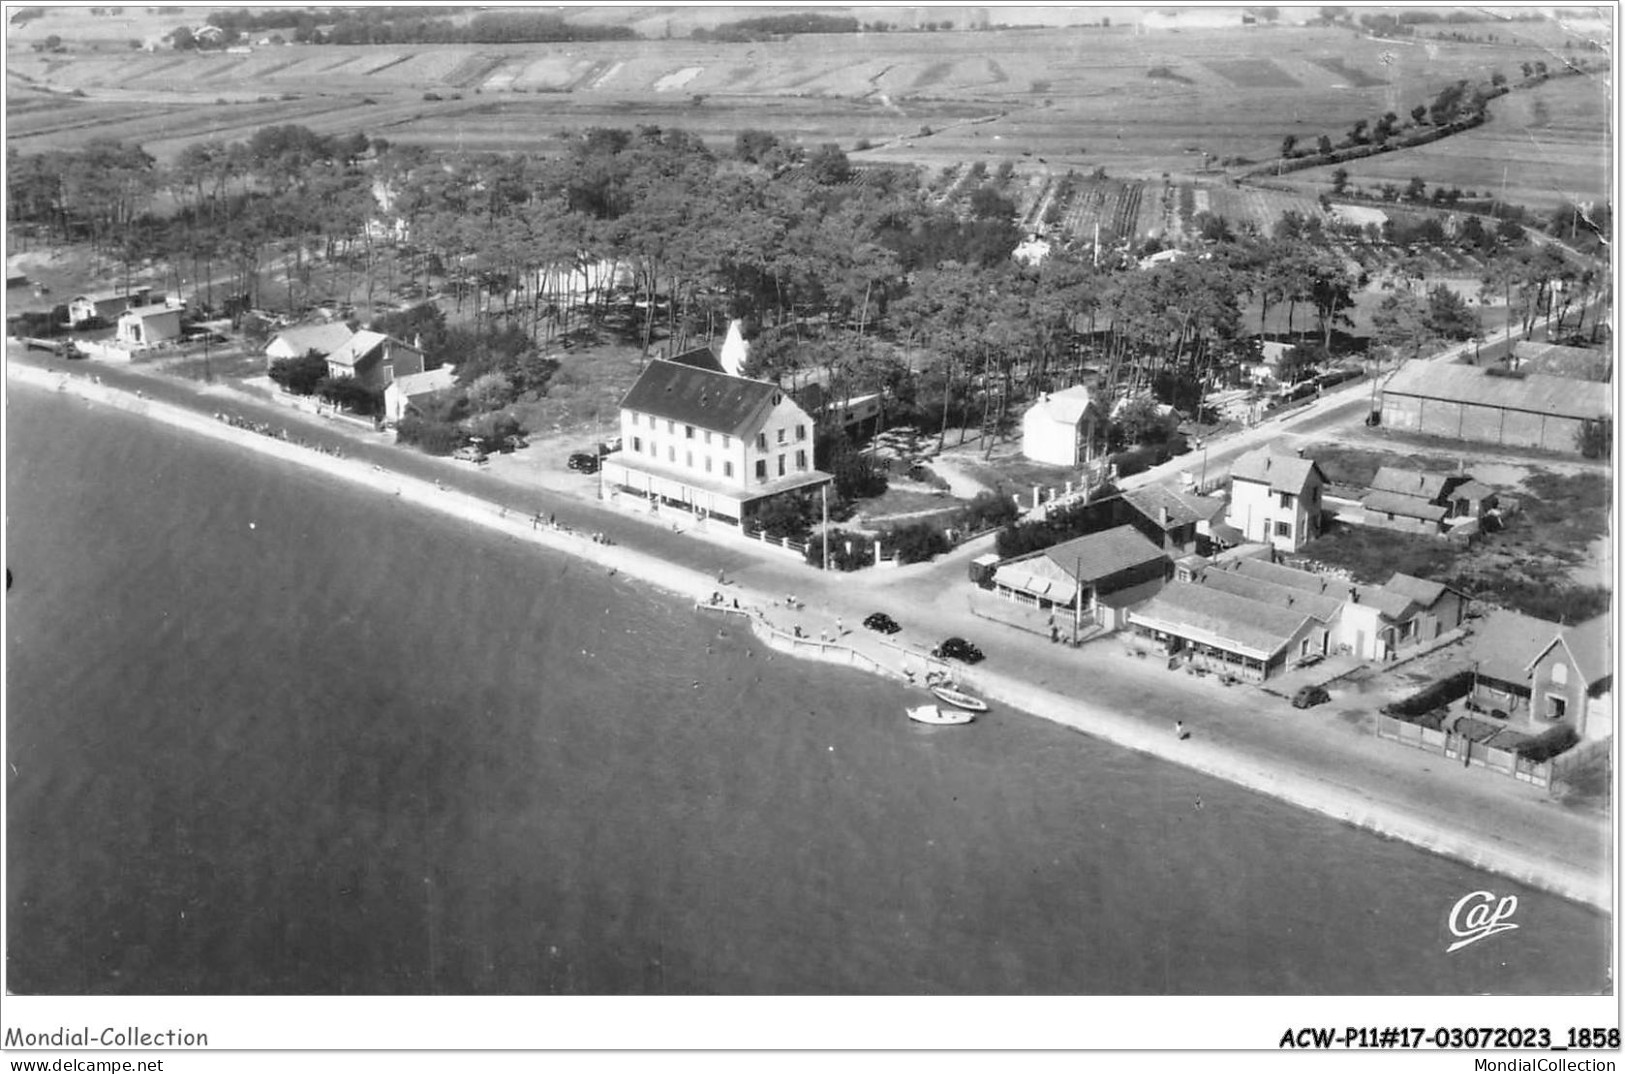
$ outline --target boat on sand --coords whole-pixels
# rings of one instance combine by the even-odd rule
[[[963,692],[950,684],[934,684],[929,687],[930,691],[941,700],[957,708],[975,712],[987,712],[990,708],[985,701],[972,695]]]
[[[970,712],[959,710],[945,710],[935,704],[907,708],[906,712],[909,718],[918,722],[937,725],[950,725],[967,724],[973,721],[974,717]]]

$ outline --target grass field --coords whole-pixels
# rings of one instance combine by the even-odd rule
[[[1028,18],[1072,23],[1054,28],[975,32],[808,35],[770,43],[728,44],[684,40],[688,28],[720,17],[714,9],[584,9],[579,17],[626,23],[651,34],[670,24],[673,40],[526,46],[261,47],[241,56],[131,51],[128,41],[167,31],[175,17],[96,18],[81,10],[28,21],[8,37],[10,88],[35,87],[9,100],[10,143],[23,153],[112,133],[138,141],[164,160],[198,137],[243,138],[265,123],[298,122],[328,133],[361,130],[400,141],[485,150],[534,149],[562,129],[653,121],[692,128],[722,145],[745,127],[768,127],[810,142],[879,143],[858,157],[942,167],[949,162],[1013,158],[1030,174],[1104,166],[1115,179],[1194,175],[1203,156],[1269,159],[1289,132],[1308,140],[1394,106],[1421,103],[1458,78],[1480,78],[1540,55],[1552,23],[1496,24],[1497,44],[1382,42],[1343,28],[1235,26],[1236,14],[1212,9],[1029,9]],[[1542,138],[1583,148],[1600,119],[1594,108],[1573,119],[1556,101],[1526,117]],[[962,23],[1022,16],[1017,9],[943,9]],[[1523,121],[1509,109],[1501,139],[1477,151],[1501,160]],[[70,42],[66,55],[34,54],[27,46],[54,31]],[[52,110],[38,89],[85,93],[72,109]],[[925,16],[905,9],[851,9],[895,22]],[[474,99],[505,105],[495,114],[473,112]],[[1483,176],[1483,159],[1457,166]],[[426,91],[463,100],[423,101]],[[1106,17],[1112,27],[1079,25]]]

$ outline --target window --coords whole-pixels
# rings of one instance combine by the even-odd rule
[[[767,439],[765,431],[757,434],[756,446],[759,451],[767,451]]]
[[[685,425],[685,438],[691,440],[695,438],[695,428],[691,425]]]
[[[1557,695],[1547,695],[1548,711],[1547,716],[1553,720],[1561,720],[1566,714],[1566,699]]]
[[[786,473],[786,456],[780,453],[777,457],[777,468],[778,476],[783,477]]]
[[[786,441],[786,434],[787,430],[784,428],[780,428],[776,431],[777,435],[776,438],[778,444],[783,445]]]
[[[688,468],[692,469],[694,465],[692,451],[688,451],[684,454],[686,455],[685,464]]]
[[[767,463],[765,459],[758,459],[755,465],[755,473],[757,480],[764,481],[767,479]]]
[[[730,478],[734,477],[733,463],[729,460],[724,460],[723,465],[723,473],[725,477]]]
[[[704,433],[703,440],[706,445],[710,445],[712,442],[712,435],[711,431],[707,430]]]
[[[674,446],[668,446],[668,461],[675,463],[675,450]]]
[[[652,414],[648,415],[649,426],[652,431],[657,427],[657,422],[656,417]]]
[[[634,453],[641,454],[643,449],[641,437],[633,436],[633,447]]]
[[[804,424],[796,424],[796,437],[797,441],[804,441],[806,438],[806,428]]]
[[[731,447],[731,436],[727,434],[723,434],[722,441],[722,446],[725,450]]]
[[[1292,526],[1290,522],[1284,521],[1279,521],[1275,523],[1275,536],[1290,538],[1292,535]]]
[[[667,433],[674,433],[675,431],[674,421],[670,419],[666,420]]]
[[[1561,662],[1557,662],[1552,665],[1550,676],[1550,681],[1555,685],[1566,685],[1567,679],[1567,671],[1566,664]]]
[[[1283,508],[1291,508],[1293,505],[1293,498],[1292,494],[1284,492],[1280,494],[1280,506]]]
[[[713,469],[713,461],[711,456],[707,455],[704,460],[704,469],[706,473],[711,473]]]
[[[807,468],[807,459],[805,450],[798,450],[796,453],[796,469],[804,472]]]

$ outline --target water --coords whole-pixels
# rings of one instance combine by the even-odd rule
[[[9,989],[19,993],[689,993],[1343,994],[1596,992],[1606,987],[1607,916],[1034,719],[1003,712],[967,728],[925,728],[902,719],[907,693],[872,677],[779,658],[680,603],[566,558],[67,397],[18,389],[9,408],[7,662]],[[1449,906],[1475,888],[1519,895],[1518,928],[1446,957]]]

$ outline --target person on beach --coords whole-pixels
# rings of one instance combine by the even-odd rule
[[[1187,737],[1187,733],[1184,728],[1184,725],[1182,721],[1176,721],[1175,727],[1176,739],[1183,740]]]
[[[843,620],[839,615],[836,619],[835,632],[835,636],[838,638],[844,635]]]

